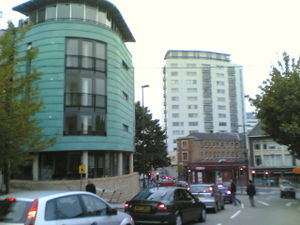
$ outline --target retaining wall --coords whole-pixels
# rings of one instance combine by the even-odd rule
[[[118,202],[122,203],[130,199],[140,191],[139,182],[139,177],[138,173],[132,173],[127,175],[112,177],[102,178],[88,179],[96,185],[97,189],[97,194],[111,202]],[[81,183],[80,180],[69,180],[39,181],[17,180],[10,180],[11,192],[15,192],[23,190],[81,190],[85,190],[86,180],[83,179]]]

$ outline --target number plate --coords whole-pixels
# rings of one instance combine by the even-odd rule
[[[145,212],[150,212],[151,208],[150,206],[135,206],[134,209],[134,211]]]

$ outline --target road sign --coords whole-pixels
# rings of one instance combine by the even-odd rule
[[[85,174],[86,172],[85,165],[79,165],[79,174]]]
[[[300,174],[300,167],[297,167],[293,169],[293,173],[298,174]]]

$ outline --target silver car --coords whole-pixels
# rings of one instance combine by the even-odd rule
[[[0,225],[4,224],[7,225],[82,225],[134,225],[134,222],[131,216],[126,213],[118,211],[103,199],[96,195],[88,192],[80,191],[56,191],[49,190],[45,191],[29,191],[9,194],[0,196]]]

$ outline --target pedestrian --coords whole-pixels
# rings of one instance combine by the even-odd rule
[[[240,200],[236,198],[236,185],[233,180],[231,180],[230,189],[231,193],[232,201],[234,204],[235,205],[237,205],[237,201],[240,205],[241,203],[241,201]]]
[[[86,191],[89,192],[96,194],[96,186],[89,180],[88,179],[86,187]]]
[[[249,181],[249,185],[248,183],[247,190],[246,190],[248,197],[249,195],[249,200],[251,204],[252,207],[255,207],[254,200],[254,195],[256,195],[256,189],[254,185],[250,179]]]

